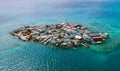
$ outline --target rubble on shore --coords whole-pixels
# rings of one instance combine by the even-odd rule
[[[108,33],[96,33],[85,27],[81,25],[69,23],[67,22],[62,22],[62,23],[54,25],[37,26],[27,26],[21,27],[21,28],[14,31],[9,34],[11,34],[15,36],[17,36],[21,39],[25,41],[27,41],[31,40],[37,42],[41,44],[50,45],[56,47],[68,48],[72,48],[78,46],[82,46],[89,47],[89,44],[99,44],[103,42],[109,37]]]

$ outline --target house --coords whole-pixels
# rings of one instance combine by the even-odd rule
[[[93,34],[89,34],[89,36],[92,38],[91,43],[95,44],[99,44],[103,42],[103,39],[101,35],[99,34],[95,34],[97,33]]]

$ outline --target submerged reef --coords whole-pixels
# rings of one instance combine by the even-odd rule
[[[25,26],[11,32],[9,33],[15,36],[17,36],[21,39],[25,41],[29,41],[30,40],[37,42],[41,44],[49,45],[55,47],[70,48],[76,48],[78,46],[82,46],[89,47],[90,44],[100,44],[104,42],[109,36],[109,34],[107,33],[99,33],[92,31],[86,27],[81,25],[69,23],[70,22],[63,22],[58,24],[52,25],[36,26]]]

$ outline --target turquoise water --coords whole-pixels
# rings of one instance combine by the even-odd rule
[[[7,0],[1,1],[0,2],[0,32],[0,71],[118,71],[120,70],[119,65],[120,67],[120,48],[119,50],[120,44],[120,1],[114,0],[83,0],[85,1],[79,0],[66,0],[62,1],[56,0],[49,1],[45,0],[44,1],[38,0],[33,1],[31,0],[22,0],[18,1],[12,0],[11,1]],[[97,32],[106,32],[110,34],[110,39],[109,39],[104,43],[100,45],[92,45],[88,48],[80,47],[75,50],[73,49],[68,49],[52,48],[49,46],[47,46],[35,43],[31,41],[29,42],[24,42],[20,40],[16,37],[9,35],[9,32],[18,28],[25,25],[36,25],[55,24],[66,20],[74,23],[81,24]]]

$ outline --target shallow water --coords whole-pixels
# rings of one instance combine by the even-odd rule
[[[120,51],[119,46],[120,48],[120,2],[116,0],[101,0],[97,1],[93,0],[91,1],[87,0],[81,1],[76,0],[74,1],[70,0],[60,1],[56,0],[50,1],[45,1],[47,0],[41,1],[37,0],[33,1],[24,0],[18,1],[12,0],[10,1],[6,0],[0,2],[0,10],[1,8],[0,15],[0,25],[1,23],[0,30],[0,71],[97,71],[113,71],[120,70],[119,65],[120,67],[120,59],[119,55]],[[85,26],[97,32],[106,32],[110,34],[110,38],[104,43],[100,45],[91,45],[90,48],[79,47],[77,50],[70,49],[51,48],[50,46],[47,46],[35,43],[30,41],[31,42],[24,42],[20,40],[16,37],[9,35],[9,32],[18,28],[25,25],[36,25],[55,24],[65,20],[71,22],[84,25]]]

